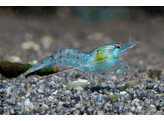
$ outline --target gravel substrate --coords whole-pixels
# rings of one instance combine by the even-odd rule
[[[58,75],[53,75],[50,77],[39,79],[42,77],[36,76],[31,76],[25,79],[16,78],[3,80],[0,80],[0,114],[11,115],[27,115],[32,114],[47,115],[130,115],[134,114],[145,115],[150,115],[154,114],[159,115],[164,115],[164,78],[163,72],[157,75],[154,75],[154,79],[150,78],[152,74],[156,74],[157,69],[153,71],[153,73],[148,70],[135,69],[132,77],[128,80],[127,78],[119,77],[119,78],[114,76],[107,79],[98,79],[101,80],[97,85],[90,85],[88,82],[88,87],[84,88],[73,88],[66,85],[74,79],[79,76],[77,71],[70,71],[70,72]],[[15,92],[11,91],[17,88],[17,94],[14,95]],[[20,79],[22,81],[19,83]]]

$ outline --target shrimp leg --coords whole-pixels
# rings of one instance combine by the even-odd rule
[[[118,69],[115,70],[110,73],[113,74],[121,74],[126,75],[130,72],[130,68],[128,64],[128,63],[120,61],[118,61]]]

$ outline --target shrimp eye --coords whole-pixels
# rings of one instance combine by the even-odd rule
[[[119,45],[117,45],[116,48],[119,49],[122,47]]]

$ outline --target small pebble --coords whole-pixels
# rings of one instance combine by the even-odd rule
[[[44,93],[43,89],[38,89],[38,93],[43,94]]]
[[[129,109],[133,112],[135,111],[135,107],[134,106]]]
[[[121,93],[120,91],[120,95],[122,95],[122,96],[127,94],[127,92],[126,91],[122,91]]]
[[[86,112],[88,116],[89,115],[92,115],[94,111],[92,108],[88,108]]]
[[[8,56],[8,61],[13,62],[22,62],[21,58],[17,56],[13,56],[15,55],[11,56]]]
[[[44,48],[48,49],[53,41],[53,37],[49,35],[45,35],[47,36],[43,36],[41,39],[42,44]]]
[[[13,115],[15,114],[15,112],[13,108],[10,109],[10,114]]]
[[[50,108],[49,107],[49,106],[45,104],[42,105],[42,110],[45,111]]]
[[[23,49],[28,49],[26,50],[32,49],[36,51],[40,50],[40,48],[39,44],[36,43],[36,42],[29,40],[24,42],[23,42],[21,46]]]

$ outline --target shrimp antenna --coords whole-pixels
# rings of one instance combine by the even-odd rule
[[[131,38],[129,38],[131,42],[132,39],[131,30],[129,31],[130,37]]]

